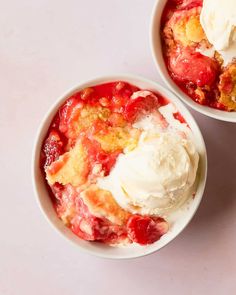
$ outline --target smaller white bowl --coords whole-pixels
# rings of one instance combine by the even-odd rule
[[[157,68],[159,73],[166,84],[177,96],[189,106],[195,110],[201,113],[210,117],[224,121],[232,122],[236,122],[236,112],[230,112],[219,110],[206,106],[201,105],[195,102],[179,88],[171,78],[167,70],[164,60],[162,52],[162,45],[160,33],[161,15],[162,17],[163,10],[168,0],[157,0],[154,6],[151,19],[150,30],[150,39],[152,54]]]
[[[192,218],[196,211],[201,201],[205,186],[207,171],[207,158],[205,144],[199,128],[191,114],[179,99],[169,91],[158,84],[147,79],[131,75],[117,75],[113,76],[103,77],[88,81],[80,84],[60,97],[47,113],[40,126],[37,135],[33,152],[32,167],[33,186],[40,208],[51,225],[68,240],[72,242],[82,250],[94,255],[102,257],[119,259],[126,258],[135,258],[149,254],[162,248],[172,240],[185,228]],[[146,89],[160,93],[176,106],[179,111],[183,116],[193,132],[195,142],[197,150],[200,156],[200,162],[198,172],[198,180],[195,197],[185,208],[181,208],[176,221],[171,227],[170,231],[166,234],[158,241],[153,244],[146,246],[132,245],[124,247],[110,247],[100,243],[85,241],[79,238],[68,229],[57,216],[52,204],[44,177],[40,168],[40,153],[43,142],[51,122],[59,107],[64,103],[66,99],[74,93],[85,88],[113,81],[125,81],[137,86],[142,89]]]

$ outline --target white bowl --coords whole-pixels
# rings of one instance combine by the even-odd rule
[[[195,110],[210,117],[221,120],[231,122],[236,122],[236,112],[229,112],[212,108],[205,106],[199,104],[195,102],[179,88],[171,78],[167,70],[163,57],[162,50],[162,46],[160,32],[160,22],[163,10],[168,0],[157,0],[154,6],[152,15],[151,19],[150,30],[150,39],[152,54],[157,68],[159,73],[166,84],[177,96],[189,106]]]
[[[122,258],[133,258],[146,255],[158,250],[167,244],[172,240],[184,229],[191,219],[199,206],[204,190],[207,172],[207,160],[205,144],[199,128],[191,114],[176,96],[169,91],[158,84],[147,79],[131,75],[118,75],[114,76],[102,77],[81,83],[77,86],[60,97],[47,113],[40,126],[36,139],[33,154],[32,169],[33,183],[34,189],[37,199],[42,211],[50,224],[68,240],[74,243],[78,248],[87,252],[101,257],[121,259]],[[61,106],[67,98],[75,92],[87,87],[103,83],[114,81],[120,81],[122,80],[144,89],[147,89],[158,92],[163,96],[169,99],[177,108],[183,116],[192,130],[194,135],[194,139],[196,143],[196,147],[200,156],[200,163],[198,173],[198,183],[195,197],[187,209],[182,208],[179,216],[169,232],[154,244],[146,246],[132,245],[125,247],[111,247],[95,242],[89,242],[82,240],[72,233],[61,221],[57,216],[52,204],[44,178],[40,169],[40,165],[39,161],[42,144],[47,132],[52,119],[58,110],[59,106]]]

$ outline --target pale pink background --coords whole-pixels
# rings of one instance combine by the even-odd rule
[[[37,295],[118,294],[176,294],[187,295],[212,294],[216,295],[236,293],[236,131],[236,125],[214,120],[193,112],[202,130],[207,145],[209,160],[209,175],[203,201],[198,212],[189,226],[176,240],[159,252],[141,259],[126,261],[111,261],[88,256],[64,241],[45,221],[36,203],[32,190],[30,167],[32,144],[39,122],[49,107],[60,94],[80,81],[104,74],[122,72],[129,72],[143,75],[162,83],[153,63],[149,46],[149,27],[150,15],[154,0],[103,0],[97,1],[67,0],[20,0],[1,1],[0,13],[0,127],[1,141],[0,148],[1,190],[0,221],[0,295],[31,294]]]

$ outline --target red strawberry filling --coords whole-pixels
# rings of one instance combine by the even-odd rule
[[[127,222],[127,224],[123,226],[113,224],[105,218],[100,218],[92,215],[89,211],[87,207],[83,202],[82,199],[78,199],[77,203],[77,207],[78,213],[72,221],[72,230],[75,234],[83,239],[91,241],[102,241],[106,243],[116,243],[121,241],[125,239],[131,242],[135,242],[141,245],[145,245],[153,243],[160,239],[168,230],[168,225],[166,221],[162,218],[158,217],[153,217],[137,215],[131,215]]]
[[[141,116],[145,115],[149,113],[160,105],[160,103],[157,96],[152,93],[148,91],[137,91],[134,96],[130,98],[130,99],[125,106],[124,113],[124,117],[125,117],[127,121],[133,122],[139,118]]]
[[[71,222],[72,226],[71,228],[74,233],[81,238],[86,240],[93,241],[101,241],[107,243],[116,243],[125,238],[126,236],[126,231],[125,227],[120,226],[113,224],[105,218],[96,217],[89,212],[88,207],[84,203],[81,198],[78,198],[76,206],[77,210],[77,214]]]
[[[161,238],[161,236],[165,234],[168,230],[168,225],[166,221],[162,218],[158,217],[153,217],[136,215],[132,215],[129,219],[127,225],[128,237],[134,242],[144,245],[153,243]]]
[[[51,164],[53,162],[58,159],[58,157],[62,154],[63,150],[63,143],[58,132],[52,129],[49,134],[48,138],[46,140],[44,145],[43,150],[45,157],[45,164],[43,165],[47,166]]]
[[[204,86],[208,85],[209,86],[213,84],[216,78],[218,71],[218,67],[217,62],[213,59],[203,55],[198,52],[194,51],[189,48],[179,50],[170,56],[169,66],[171,71],[175,78],[181,81],[185,81],[193,83],[199,86]]]

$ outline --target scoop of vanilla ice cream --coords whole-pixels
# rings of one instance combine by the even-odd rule
[[[189,190],[193,186],[196,176],[199,158],[198,154],[192,141],[176,133],[171,132],[151,133],[144,131],[141,136],[138,146],[132,151],[119,156],[115,165],[109,176],[101,179],[98,182],[99,187],[111,191],[114,197],[121,207],[133,213],[165,215],[182,203],[190,195]]]
[[[204,31],[209,41],[213,46],[221,55],[224,61],[224,66],[231,62],[234,57],[236,57],[236,0],[204,0],[203,5],[200,16],[200,21]]]

